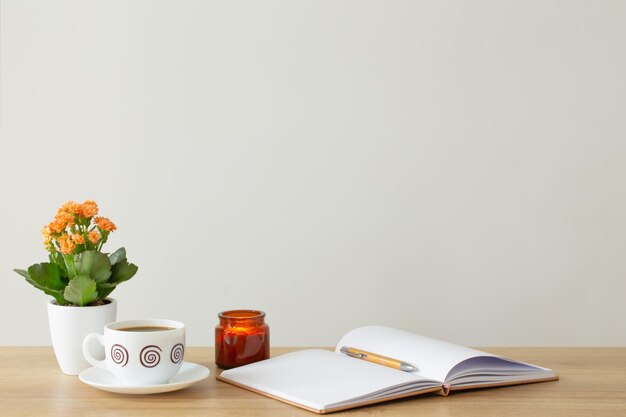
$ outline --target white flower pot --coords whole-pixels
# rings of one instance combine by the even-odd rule
[[[117,304],[116,299],[108,299],[110,303],[99,306],[87,306],[83,307],[69,306],[59,306],[54,299],[48,303],[48,312],[50,333],[55,354],[62,372],[68,375],[76,375],[91,366],[83,356],[82,346],[84,338],[90,333],[102,333],[105,325],[116,320]],[[104,357],[104,353],[100,352],[98,356]]]

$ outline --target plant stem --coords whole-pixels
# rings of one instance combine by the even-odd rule
[[[78,275],[74,261],[74,256],[72,255],[63,255],[66,256],[69,261],[70,265],[71,265],[75,275]]]

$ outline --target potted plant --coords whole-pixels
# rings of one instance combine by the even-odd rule
[[[98,216],[98,207],[95,201],[88,200],[81,204],[71,201],[64,204],[57,212],[53,221],[42,229],[44,244],[49,254],[49,262],[33,264],[27,270],[15,269],[26,281],[54,298],[48,302],[48,311],[50,331],[53,346],[60,368],[65,374],[76,375],[90,366],[82,355],[82,342],[88,333],[101,332],[105,325],[116,320],[117,302],[113,299],[107,298],[118,285],[130,279],[136,274],[138,267],[126,260],[126,250],[122,247],[110,254],[104,253],[102,249],[108,238],[117,228],[108,218]]]

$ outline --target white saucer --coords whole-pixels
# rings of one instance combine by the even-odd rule
[[[178,373],[166,384],[139,386],[127,386],[123,384],[107,370],[94,367],[86,369],[79,374],[79,379],[83,382],[91,386],[105,391],[128,394],[148,394],[161,393],[179,390],[187,387],[208,377],[210,373],[209,369],[201,365],[183,361],[182,365]]]

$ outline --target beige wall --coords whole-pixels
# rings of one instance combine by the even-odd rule
[[[275,345],[330,345],[351,328],[366,324],[386,324],[470,345],[626,345],[626,219],[626,8],[623,1],[207,1],[1,1],[0,219],[1,345],[48,344],[46,298],[10,270],[46,259],[39,232],[64,200],[93,198],[119,227],[108,247],[126,246],[131,260],[141,267],[137,277],[113,293],[120,303],[118,318],[165,317],[188,323],[190,345],[210,345],[218,311],[232,307],[265,309]]]

